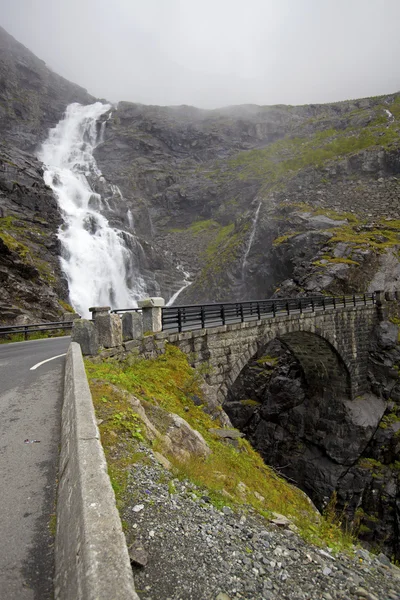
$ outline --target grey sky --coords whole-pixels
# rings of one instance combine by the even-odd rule
[[[53,70],[88,89],[93,94],[113,101],[128,100],[150,104],[190,104],[207,108],[244,103],[271,104],[277,103],[298,104],[334,101],[393,92],[400,89],[400,34],[400,0],[0,0],[0,25],[46,62]]]

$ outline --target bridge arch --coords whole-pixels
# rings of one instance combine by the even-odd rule
[[[334,341],[314,330],[307,330],[303,328],[301,330],[278,333],[270,331],[256,340],[243,350],[242,354],[232,366],[224,384],[220,387],[219,398],[222,403],[226,400],[229,391],[242,371],[257,355],[262,357],[263,351],[271,341],[278,340],[289,350],[298,361],[302,368],[309,393],[322,395],[331,392],[336,396],[340,395],[349,399],[354,398],[354,387],[351,367],[347,362],[345,357]]]

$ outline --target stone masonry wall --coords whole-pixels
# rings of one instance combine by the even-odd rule
[[[280,316],[273,319],[235,324],[176,334],[161,333],[154,335],[154,343],[159,344],[164,341],[174,344],[187,354],[193,367],[209,367],[204,376],[208,383],[217,389],[221,404],[226,397],[228,390],[246,364],[271,341],[276,338],[282,341],[296,356],[302,365],[309,385],[318,385],[328,380],[342,387],[340,391],[353,398],[363,393],[367,387],[368,349],[371,333],[378,320],[377,310],[375,306],[362,306],[307,314]]]

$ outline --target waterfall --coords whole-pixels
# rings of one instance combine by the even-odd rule
[[[241,276],[242,281],[244,281],[245,269],[247,262],[247,258],[250,252],[255,236],[258,219],[259,213],[261,206],[261,201],[260,201],[256,210],[252,223],[252,228],[249,240],[243,259],[242,263]]]
[[[165,306],[173,306],[174,303],[182,291],[188,287],[194,282],[190,281],[189,282],[190,273],[186,272],[181,264],[176,267],[178,271],[182,272],[184,279],[182,287],[176,292],[173,295],[168,301]]]
[[[115,191],[111,185],[106,182],[97,166],[93,153],[96,144],[100,141],[97,122],[100,117],[112,107],[97,101],[94,105],[83,106],[75,103],[68,106],[65,116],[49,133],[48,139],[44,142],[38,156],[45,166],[44,180],[53,190],[60,206],[64,222],[58,234],[62,247],[61,265],[68,281],[71,305],[83,316],[89,316],[88,308],[92,306],[108,305],[112,307],[133,307],[137,305],[136,300],[146,294],[146,285],[140,274],[139,264],[128,247],[123,232],[110,226],[108,221],[101,213],[101,209],[107,207],[106,194],[112,196]],[[93,191],[100,180],[103,197]],[[105,121],[100,127],[100,135],[104,134]],[[140,245],[138,239],[136,245]]]

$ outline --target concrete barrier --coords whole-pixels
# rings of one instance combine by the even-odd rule
[[[55,549],[55,600],[139,600],[134,588],[134,582],[126,544],[110,481],[95,419],[93,404],[85,372],[79,344],[72,342],[66,358],[64,401],[62,412],[61,450],[57,504],[57,525]]]

